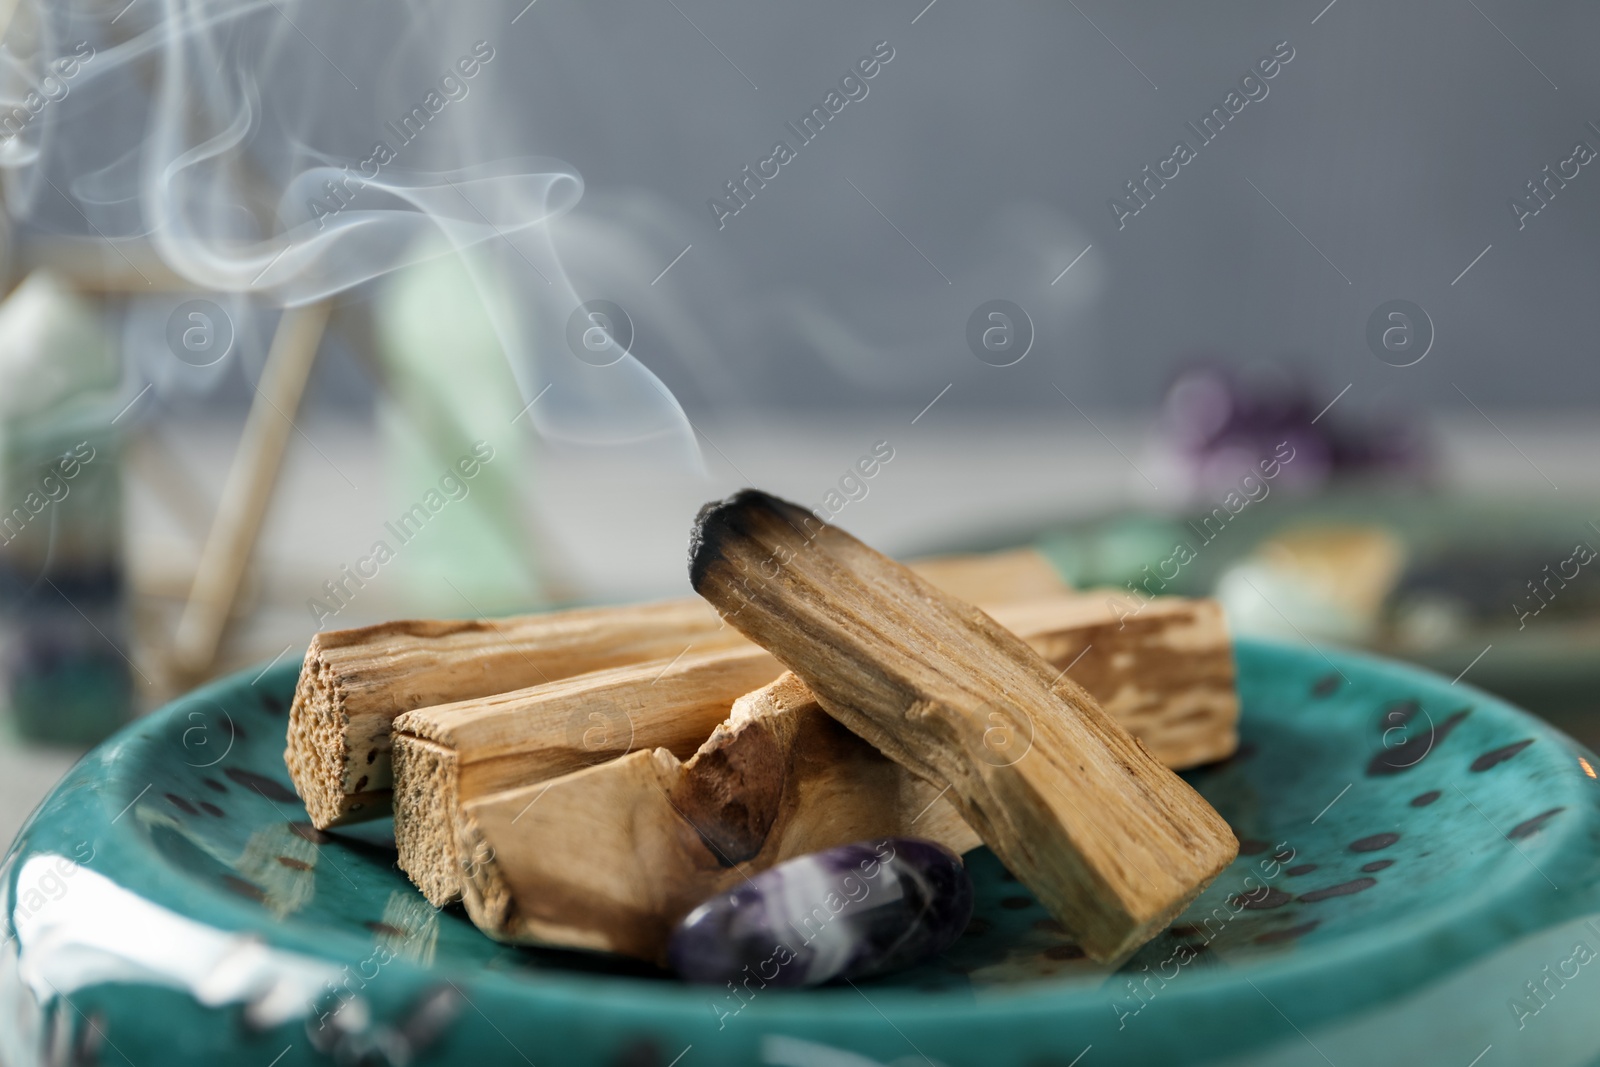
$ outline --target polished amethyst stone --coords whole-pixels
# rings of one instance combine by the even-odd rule
[[[668,946],[671,965],[687,981],[720,985],[738,983],[751,992],[768,986],[795,987],[874,975],[917,964],[940,953],[960,936],[972,915],[972,883],[959,857],[940,845],[921,839],[890,838],[848,844],[790,860],[754,876],[736,889],[703,902],[678,925]]]

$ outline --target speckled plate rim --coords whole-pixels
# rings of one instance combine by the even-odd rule
[[[1508,865],[1431,912],[1425,921],[1382,925],[1351,935],[1334,944],[1235,963],[1216,972],[1196,972],[1171,994],[1171,1002],[1206,1000],[1249,989],[1248,982],[1280,989],[1292,985],[1314,988],[1338,974],[1359,970],[1363,978],[1362,1001],[1376,1001],[1478,958],[1509,939],[1600,909],[1593,892],[1519,921],[1476,924],[1487,931],[1477,939],[1452,937],[1448,952],[1436,948],[1440,932],[1468,928],[1505,899],[1543,897],[1540,874],[1529,865]],[[1082,1008],[1104,1012],[1104,977],[1044,979],[1031,987],[988,988],[978,992],[932,993],[875,985],[870,1002],[848,988],[772,994],[751,1005],[753,1023],[832,1030],[876,1023],[890,1009],[900,1025],[938,1028],[977,1021],[1002,1027],[1060,1020]],[[419,978],[470,982],[477,993],[516,1000],[536,1000],[542,1009],[558,1012],[576,1009],[668,1029],[707,1016],[705,991],[668,983],[579,973],[547,974],[454,967],[447,960],[429,969],[414,968]],[[1329,669],[1401,689],[1473,704],[1475,716],[1507,721],[1518,731],[1555,741],[1529,757],[1553,762],[1559,754],[1575,760],[1587,752],[1555,729],[1491,695],[1422,669],[1364,654],[1244,639],[1235,642],[1241,669],[1266,669],[1274,661],[1324,659]],[[135,785],[119,763],[173,724],[195,702],[223,703],[254,681],[275,692],[291,690],[299,666],[288,662],[255,674],[246,670],[212,683],[140,720],[87,756],[50,795],[85,786],[102,800],[94,825],[80,828],[111,833],[110,823],[134,800]],[[1595,829],[1596,785],[1576,774],[1565,777],[1559,801],[1586,815],[1566,821],[1530,843],[1538,858],[1554,863],[1560,855],[1579,856],[1586,871],[1594,867],[1593,849],[1572,847]],[[366,949],[369,937],[329,928],[323,935],[333,947],[323,954],[336,960],[340,949]],[[241,918],[238,929],[251,930],[244,905],[198,885],[193,891],[215,893],[217,913]],[[40,852],[45,843],[29,839],[37,811],[18,839]],[[284,951],[309,955],[302,946],[284,944]]]

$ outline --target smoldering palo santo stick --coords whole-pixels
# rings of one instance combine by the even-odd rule
[[[462,879],[467,912],[483,931],[500,940],[607,950],[658,962],[673,924],[697,904],[786,859],[853,841],[905,834],[938,841],[959,854],[981,843],[937,786],[905,770],[823,712],[804,683],[788,674],[734,702],[732,713],[686,763],[667,750],[644,751],[557,778],[466,799],[454,822],[460,860],[449,869]],[[994,615],[1058,667],[1070,666],[1119,721],[1132,725],[1169,764],[1182,766],[1231,754],[1236,744],[1237,706],[1231,648],[1218,605],[1209,601],[1159,599],[1119,626],[1123,607],[1099,596],[995,606]]]
[[[823,709],[892,759],[928,781],[944,787],[962,818],[1098,961],[1122,957],[1156,934],[1235,857],[1238,842],[1219,814],[1175,774],[1157,762],[1082,689],[982,611],[943,593],[913,572],[794,505],[759,491],[749,490],[701,509],[691,540],[690,583],[729,621],[805,681]]]

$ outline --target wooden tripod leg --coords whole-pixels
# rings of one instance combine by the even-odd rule
[[[274,489],[288,439],[331,309],[331,302],[325,301],[283,310],[218,508],[201,554],[194,582],[177,630],[173,656],[175,667],[188,678],[202,677],[213,664],[245,570],[251,558],[265,513]]]

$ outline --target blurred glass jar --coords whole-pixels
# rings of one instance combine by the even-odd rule
[[[0,305],[0,656],[7,707],[15,733],[28,740],[86,745],[107,736],[132,716],[130,665],[122,650],[126,645],[126,587],[122,558],[121,463],[114,399],[118,376],[114,351],[95,310],[51,276],[36,271]]]

